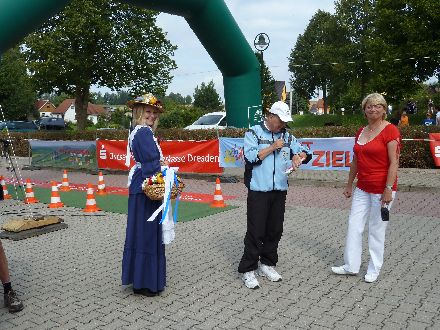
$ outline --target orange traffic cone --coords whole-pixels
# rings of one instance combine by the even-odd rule
[[[0,183],[3,190],[3,195],[4,199],[11,199],[12,197],[8,192],[7,187],[5,183],[4,178],[3,176],[0,176]]]
[[[222,208],[226,206],[224,202],[221,190],[220,184],[220,180],[218,177],[216,180],[216,186],[214,195],[214,199],[212,203],[210,205],[211,207]]]
[[[96,202],[94,195],[94,192],[93,187],[91,183],[88,183],[87,188],[87,194],[86,207],[81,211],[86,212],[94,212],[101,211],[101,209],[97,207]]]
[[[60,196],[58,191],[57,182],[53,181],[51,183],[51,199],[50,203],[48,207],[51,208],[60,208],[64,206],[64,205],[61,201]]]
[[[25,204],[31,204],[40,202],[34,197],[33,187],[32,189],[32,184],[29,178],[26,180],[25,197]]]
[[[103,176],[101,171],[99,171],[97,191],[96,194],[99,195],[106,195],[107,193],[105,188],[105,184]]]
[[[69,191],[71,190],[68,179],[67,174],[67,170],[64,170],[63,172],[63,176],[62,183],[60,189],[60,191]]]

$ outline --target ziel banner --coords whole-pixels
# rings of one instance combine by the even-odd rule
[[[161,141],[160,144],[164,158],[169,162],[171,166],[178,167],[180,172],[195,173],[222,173],[222,169],[219,165],[219,158],[218,153],[219,151],[218,140],[211,140],[207,141]],[[125,164],[127,140],[97,140],[97,155],[99,168],[111,169],[128,170]],[[131,166],[135,163],[131,158]]]
[[[306,138],[298,139],[299,142],[309,147],[312,152],[313,156],[312,160],[307,164],[302,165],[300,169],[317,170],[349,170],[352,158],[353,157],[352,152],[354,144],[354,137],[338,137],[334,138]],[[243,151],[244,142],[244,138],[220,138],[219,153],[221,167],[244,167],[244,149]]]
[[[97,169],[96,156],[96,141],[53,141],[33,140],[29,140],[32,152],[32,166],[43,167],[71,168],[76,169],[86,169],[95,170]]]

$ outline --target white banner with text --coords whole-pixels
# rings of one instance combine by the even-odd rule
[[[302,138],[297,140],[311,150],[313,156],[311,161],[307,164],[302,165],[300,168],[310,170],[349,170],[350,165],[353,155],[354,137],[336,137],[332,138]],[[219,138],[219,153],[220,167],[244,167],[245,162],[243,149],[244,145],[244,138]]]

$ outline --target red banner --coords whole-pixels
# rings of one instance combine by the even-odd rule
[[[206,173],[222,173],[223,169],[219,165],[219,140],[208,140],[206,141],[162,141],[160,145],[165,159],[170,162],[170,166],[174,166],[179,167],[179,172]]]
[[[98,168],[105,169],[129,170],[129,168],[125,166],[127,140],[97,140],[96,147],[96,151]],[[130,167],[135,164],[132,158]]]
[[[435,165],[438,167],[440,167],[440,133],[431,133],[429,134],[430,144],[430,148],[432,156],[434,160]]]
[[[161,141],[160,145],[165,159],[170,162],[170,166],[179,167],[179,172],[196,173],[222,173],[223,169],[219,165],[219,144],[218,140],[210,140],[206,141]],[[127,140],[97,140],[97,152],[98,168],[108,169],[129,170],[125,165]],[[130,167],[135,163],[132,158]]]

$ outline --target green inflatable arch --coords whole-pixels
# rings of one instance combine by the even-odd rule
[[[228,125],[238,127],[248,127],[248,117],[249,109],[254,109],[261,105],[261,93],[260,68],[259,63],[223,0],[122,0],[142,7],[184,17],[223,75],[225,104],[226,108]],[[0,54],[11,47],[45,20],[61,10],[71,0],[40,0],[36,1],[22,0],[0,0]]]

